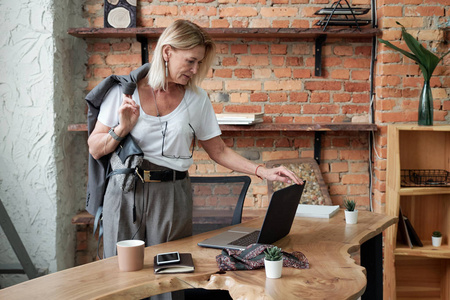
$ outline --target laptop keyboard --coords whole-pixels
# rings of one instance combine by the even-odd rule
[[[236,240],[229,243],[228,244],[228,245],[247,246],[249,245],[257,242],[260,231],[254,231]]]

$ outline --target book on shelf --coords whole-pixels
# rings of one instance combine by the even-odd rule
[[[420,239],[412,225],[409,219],[404,215],[403,217],[404,217],[407,230],[411,240],[411,241],[414,247],[415,246],[423,247],[423,244]]]
[[[182,273],[187,273],[194,272],[194,268],[195,269],[191,253],[180,253],[180,261],[181,262],[158,265],[156,259],[157,261],[156,255],[154,258],[154,273],[159,274]]]
[[[398,240],[404,244],[412,248],[415,246],[423,247],[423,244],[420,239],[412,225],[410,221],[402,212],[401,208],[400,207],[399,214],[398,235]]]
[[[410,247],[410,248],[414,248],[413,247],[410,237],[409,237],[406,225],[402,212],[401,208],[400,207],[399,214],[398,228],[397,239],[398,241]]]
[[[250,125],[263,122],[263,117],[264,113],[225,113],[223,114],[216,114],[216,117],[219,124],[224,125]]]
[[[330,218],[332,217],[339,211],[340,207],[339,205],[315,205],[303,204],[299,204],[296,212],[296,216],[299,217],[325,218]]]

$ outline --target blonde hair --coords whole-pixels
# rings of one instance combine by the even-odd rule
[[[169,45],[175,49],[186,50],[199,46],[205,46],[205,55],[197,73],[191,77],[187,85],[189,87],[195,91],[196,89],[207,75],[208,71],[212,64],[215,53],[215,44],[207,33],[199,26],[187,20],[177,20],[165,29],[159,38],[155,48],[148,76],[148,84],[154,89],[161,89],[165,90],[166,81],[165,68],[165,61],[163,57],[163,48],[165,45]]]

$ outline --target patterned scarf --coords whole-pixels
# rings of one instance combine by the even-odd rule
[[[258,269],[264,267],[264,257],[265,259],[264,251],[268,248],[272,248],[274,245],[258,244],[252,244],[243,250],[222,249],[222,254],[217,256],[216,259],[220,271],[250,270]],[[290,253],[282,251],[283,257],[283,267],[291,267],[301,269],[309,269],[309,261],[303,253],[296,251]]]

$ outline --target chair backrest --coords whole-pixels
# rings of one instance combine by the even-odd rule
[[[192,176],[191,178],[193,201],[193,234],[196,234],[224,227],[241,223],[242,214],[245,197],[251,181],[250,176],[220,176],[216,177],[206,176]]]

